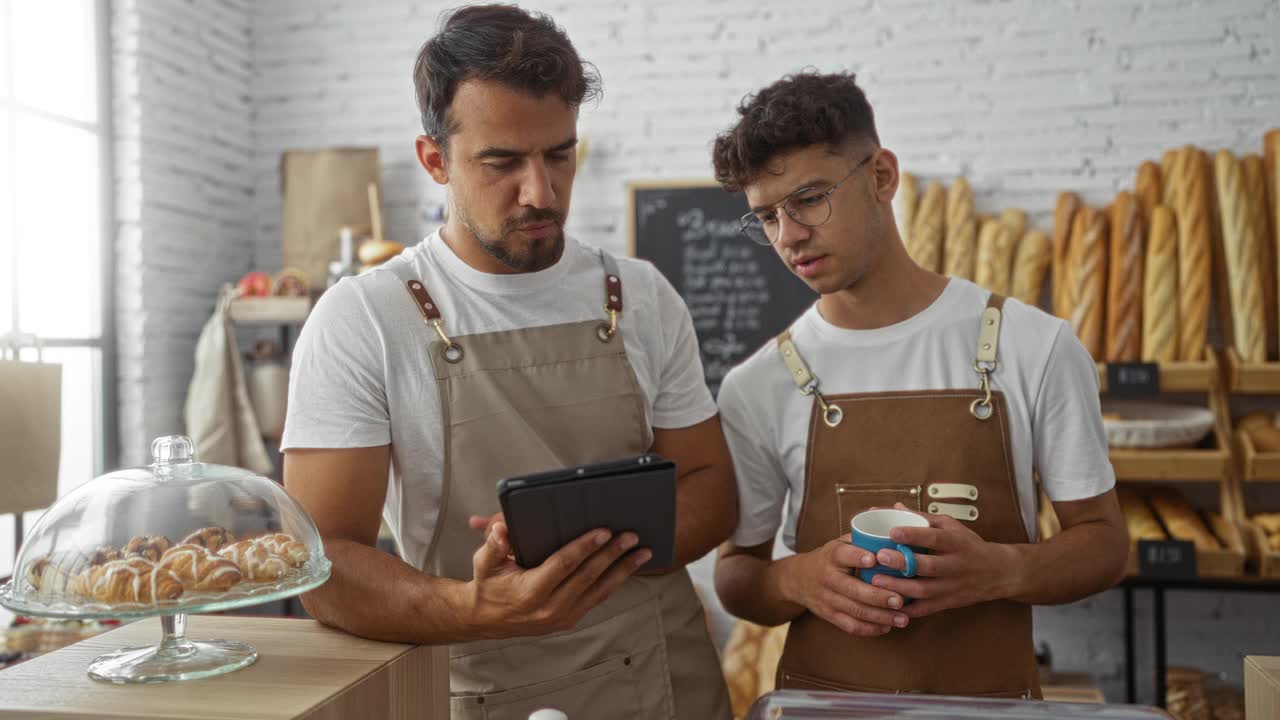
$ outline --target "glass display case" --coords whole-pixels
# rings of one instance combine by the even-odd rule
[[[157,645],[125,649],[97,658],[88,669],[92,678],[112,682],[152,682],[206,677],[248,666],[258,657],[252,645],[230,640],[188,640],[184,633],[186,614],[223,611],[285,598],[314,588],[327,581],[331,568],[317,530],[306,512],[276,482],[243,469],[196,462],[190,438],[174,436],[158,438],[152,445],[153,465],[104,474],[58,500],[32,529],[18,556],[13,579],[0,588],[0,604],[22,615],[84,619],[161,617],[163,637]]]

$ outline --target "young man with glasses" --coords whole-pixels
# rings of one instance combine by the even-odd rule
[[[729,190],[744,190],[752,210],[741,221],[744,236],[774,249],[791,270],[822,297],[789,328],[728,374],[718,398],[739,484],[739,522],[735,534],[720,550],[715,583],[724,606],[736,615],[768,626],[791,622],[778,674],[778,687],[1039,697],[1030,606],[1075,601],[1111,586],[1123,575],[1128,534],[1117,502],[1100,415],[1095,365],[1066,324],[1038,310],[916,266],[905,251],[890,207],[900,179],[896,156],[879,142],[871,107],[851,74],[806,73],[784,78],[743,101],[738,122],[714,142],[716,178]],[[870,553],[851,544],[850,521],[871,506],[907,509],[926,516],[929,528],[894,528],[891,540],[918,549],[913,577],[878,575],[863,583],[855,571],[881,565],[908,575],[905,554],[893,549]],[[1064,527],[1061,535],[1035,545],[1037,474]],[[775,559],[772,546],[778,529],[792,556]]]

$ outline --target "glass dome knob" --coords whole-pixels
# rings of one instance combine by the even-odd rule
[[[193,462],[194,454],[194,445],[189,437],[178,435],[161,437],[154,440],[151,447],[152,455],[155,463],[159,465],[186,464]]]

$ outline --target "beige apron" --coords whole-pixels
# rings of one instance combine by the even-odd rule
[[[495,482],[505,477],[640,454],[650,448],[653,437],[645,419],[644,396],[628,359],[617,323],[622,310],[622,285],[614,258],[600,252],[608,322],[588,321],[448,338],[439,309],[405,264],[396,268],[430,329],[438,336],[430,348],[441,400],[445,448],[444,488],[435,533],[425,558],[406,558],[430,574],[466,581],[472,579],[472,558],[482,538],[467,525],[470,515],[488,516],[499,511]],[[480,641],[450,646],[451,716],[456,719],[524,720],[536,709],[551,707],[564,711],[571,720],[656,718],[717,719],[730,717],[727,693],[701,605],[685,569],[658,577],[633,577],[570,631],[542,636]]]
[[[796,384],[815,400],[809,429],[804,498],[796,534],[796,552],[809,552],[850,531],[850,518],[871,506],[890,507],[900,501],[911,509],[955,517],[989,542],[1024,543],[1029,541],[1019,506],[1008,433],[1007,413],[1003,394],[990,391],[990,375],[995,369],[1003,297],[993,295],[981,319],[978,355],[973,367],[981,376],[980,390],[950,390],[825,396],[786,332],[778,337],[778,348]],[[851,636],[809,612],[792,621],[778,672],[778,687],[984,696],[1039,697],[1038,673],[1034,654],[1030,605],[1011,601],[996,601],[913,619],[908,627],[870,638]]]

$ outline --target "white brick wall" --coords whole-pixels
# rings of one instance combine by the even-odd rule
[[[580,129],[591,145],[573,205],[572,228],[587,241],[620,251],[624,244],[625,181],[710,176],[710,139],[733,120],[732,110],[743,94],[802,66],[856,70],[877,110],[882,140],[899,154],[904,168],[922,175],[968,175],[981,211],[1020,206],[1046,227],[1056,192],[1070,188],[1099,205],[1131,181],[1137,163],[1182,142],[1256,152],[1263,129],[1280,124],[1280,3],[1275,0],[966,0],[858,0],[800,5],[750,0],[540,1],[523,3],[552,13],[603,75],[606,90],[600,106],[584,110]],[[412,152],[418,123],[410,74],[414,57],[448,3],[413,0],[216,2],[118,0],[115,23],[123,269],[120,290],[123,441],[126,458],[136,458],[150,436],[177,427],[194,338],[219,283],[254,265],[274,270],[280,262],[279,155],[285,149],[367,144],[381,148],[388,236],[410,243],[432,229],[422,216],[445,197],[419,168]],[[1280,655],[1280,628],[1266,596],[1175,596],[1169,601],[1171,659],[1240,677],[1240,650]],[[1107,675],[1109,694],[1117,700],[1123,652],[1118,592],[1069,607],[1037,609],[1038,637],[1051,645],[1059,667]]]
[[[129,465],[149,461],[149,443],[154,437],[183,430],[182,405],[193,368],[194,344],[222,282],[234,281],[251,263],[253,243],[251,161],[253,150],[250,81],[252,70],[249,3],[239,0],[115,0],[112,23],[117,209],[118,322],[121,464]]]

